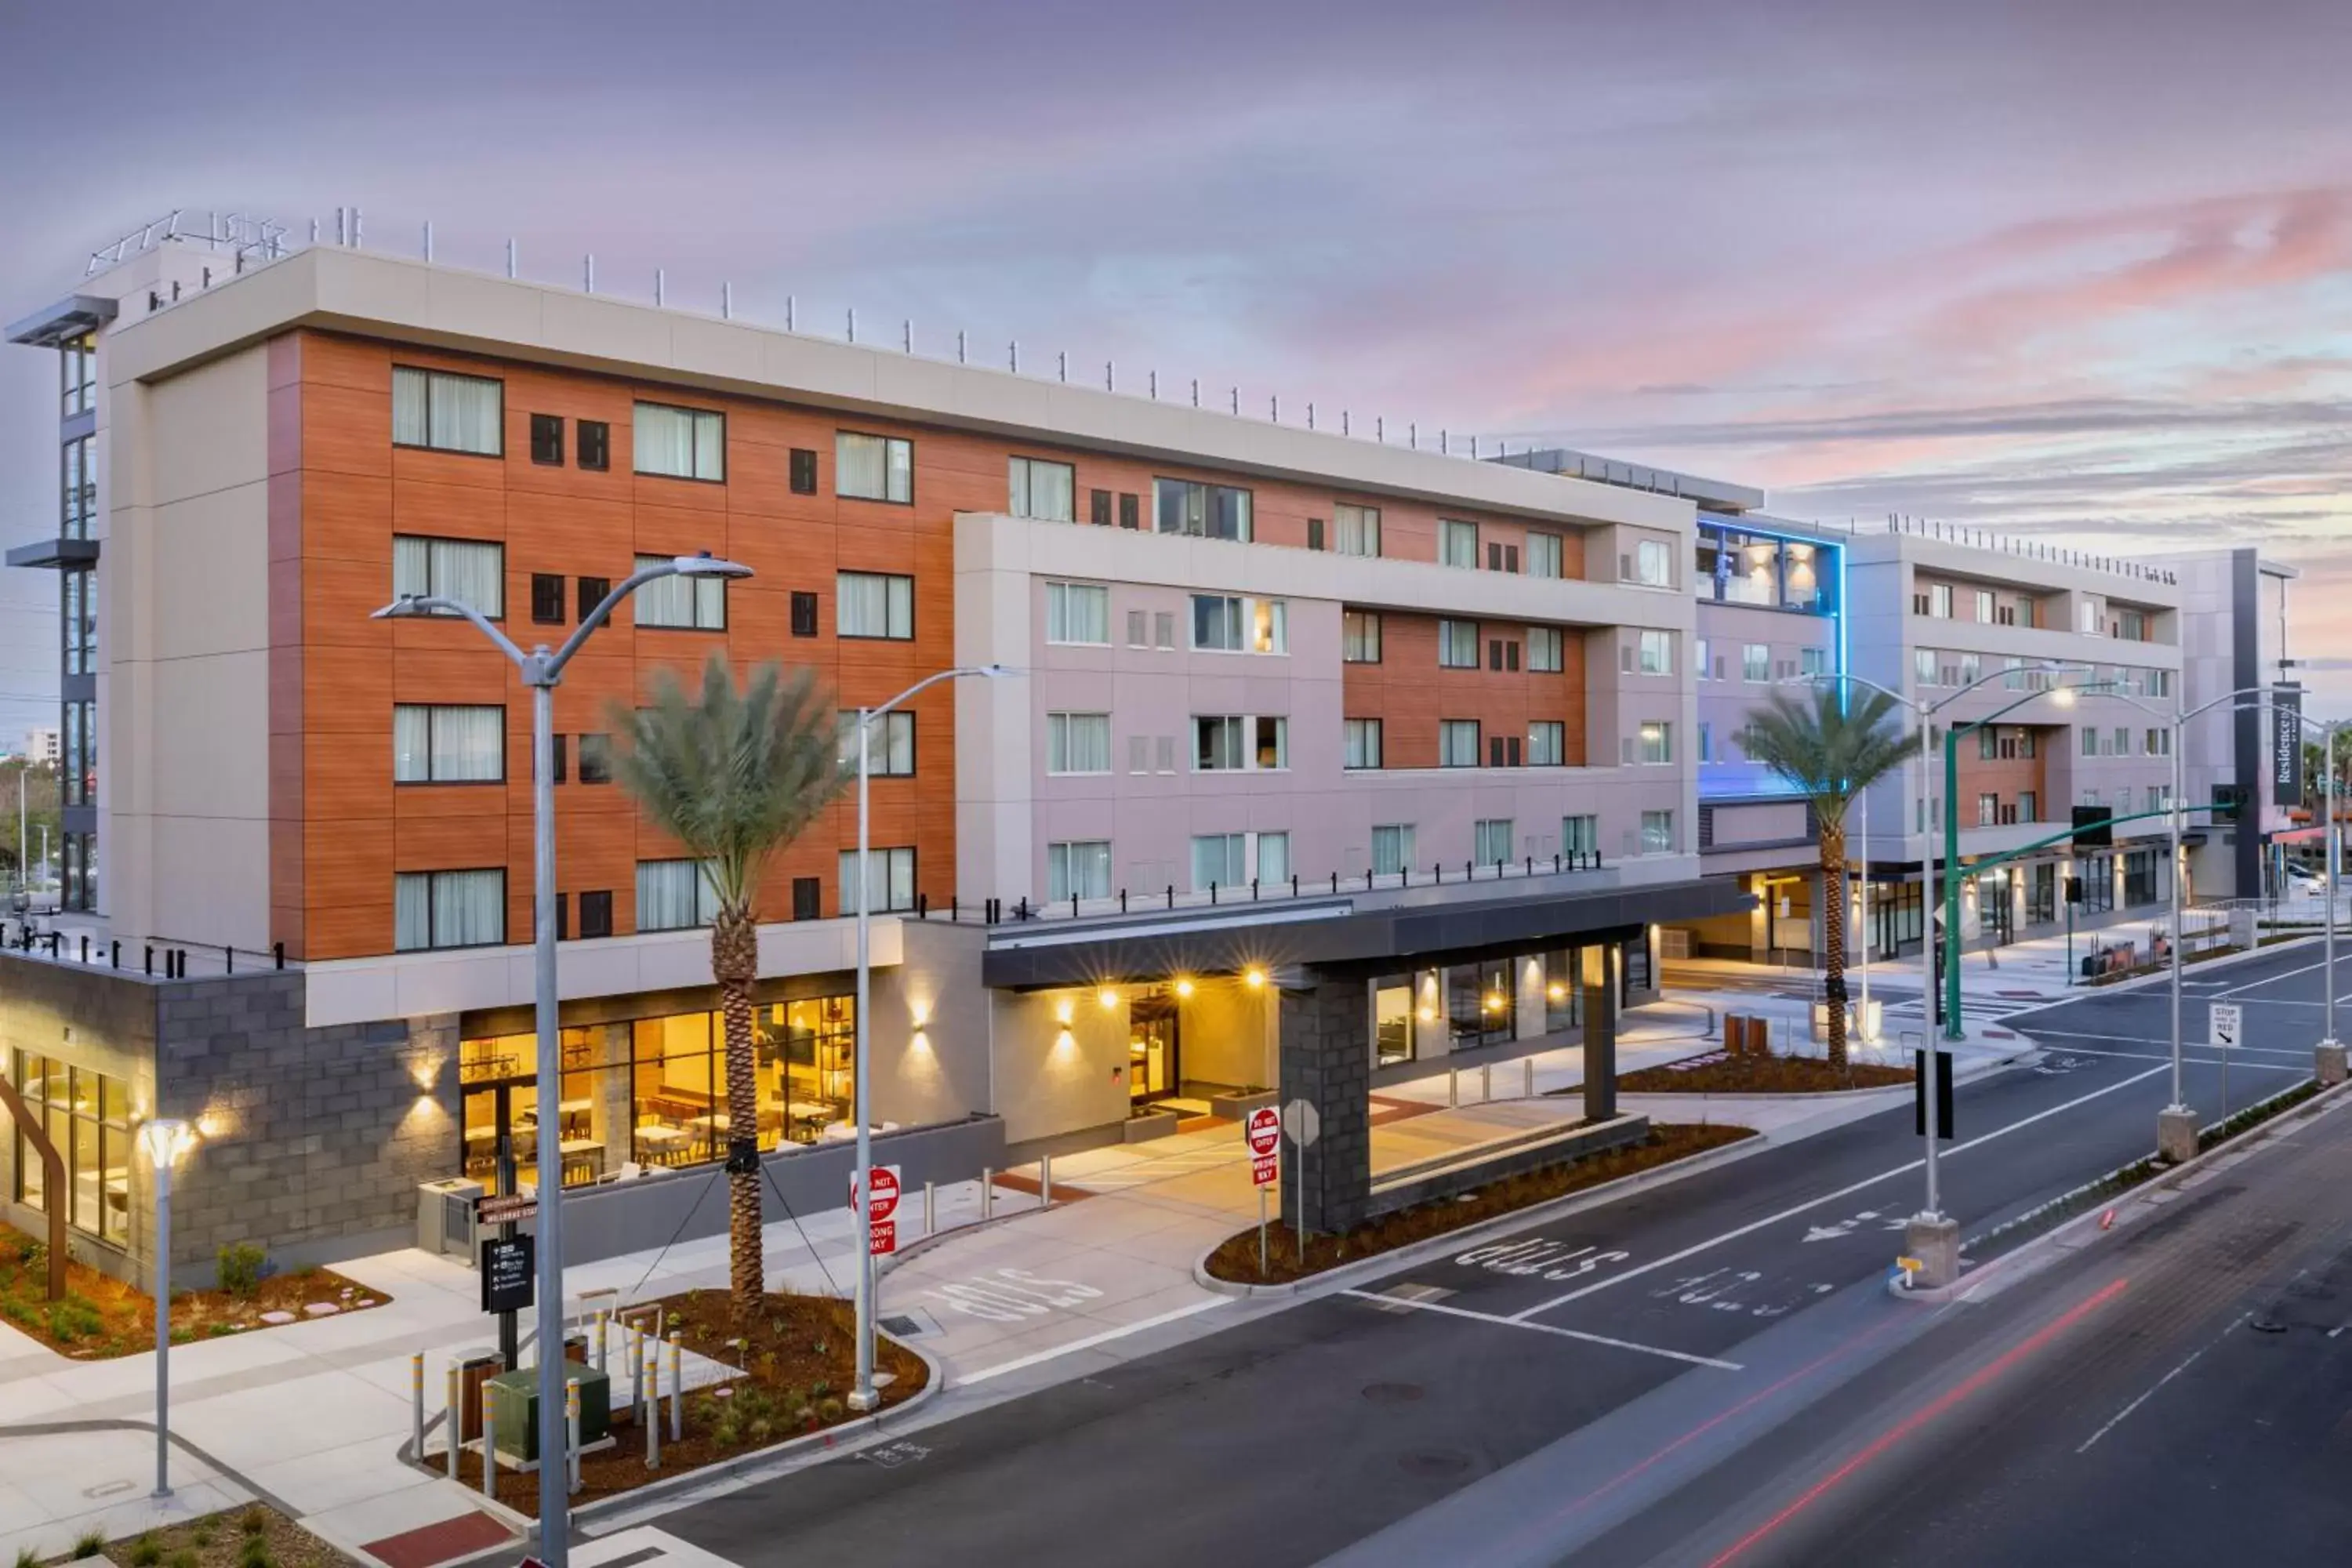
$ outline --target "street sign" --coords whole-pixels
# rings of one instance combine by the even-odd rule
[[[866,1216],[869,1232],[869,1253],[874,1256],[887,1256],[896,1251],[895,1213],[901,1193],[900,1173],[898,1164],[872,1166],[872,1184]],[[860,1205],[854,1170],[849,1183],[849,1207],[854,1214],[859,1212]]]
[[[534,1304],[534,1238],[525,1235],[509,1238],[491,1237],[480,1243],[481,1310],[486,1312],[518,1312],[530,1310]]]
[[[1282,1135],[1281,1118],[1271,1106],[1259,1108],[1250,1112],[1244,1122],[1245,1141],[1251,1154],[1254,1184],[1263,1188],[1277,1180],[1279,1142]]]
[[[1293,1100],[1283,1108],[1280,1123],[1282,1129],[1301,1150],[1311,1147],[1319,1136],[1319,1116],[1313,1103],[1302,1098]]]
[[[486,1226],[519,1223],[535,1218],[537,1205],[536,1194],[478,1195],[475,1201],[475,1216],[478,1226]]]
[[[2241,1043],[2242,1007],[2239,1004],[2215,1002],[2209,1005],[2209,1037],[2212,1047],[2224,1049],[2234,1048]]]
[[[885,1257],[896,1252],[896,1227],[894,1219],[876,1219],[869,1222],[869,1256]]]

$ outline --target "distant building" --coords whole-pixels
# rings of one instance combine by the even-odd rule
[[[60,731],[55,727],[39,727],[27,730],[22,754],[33,763],[53,765],[59,761],[61,753]]]

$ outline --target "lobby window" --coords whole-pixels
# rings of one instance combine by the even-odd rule
[[[1561,821],[1561,854],[1571,857],[1591,857],[1597,855],[1599,839],[1597,816],[1592,815],[1565,816]]]
[[[98,474],[94,436],[85,436],[64,443],[61,449],[61,492],[60,535],[68,540],[87,540],[96,515]]]
[[[394,783],[467,783],[498,782],[504,778],[505,709],[495,705],[473,706],[399,704],[394,709]]]
[[[638,860],[635,869],[635,929],[640,931],[688,929],[710,924],[718,913],[719,898],[702,861],[691,858]]]
[[[1252,493],[1244,489],[1167,479],[1154,479],[1156,530],[1160,532],[1246,542],[1253,538]]]
[[[1476,621],[1441,619],[1438,625],[1438,662],[1441,668],[1475,669],[1479,663],[1479,629]]]
[[[1473,858],[1479,865],[1491,865],[1515,858],[1516,837],[1514,819],[1478,819],[1474,825]]]
[[[1109,592],[1106,585],[1053,582],[1045,584],[1045,640],[1050,644],[1071,646],[1109,646]]]
[[[506,871],[499,868],[395,874],[395,950],[403,952],[503,944],[506,927]]]
[[[718,575],[671,575],[645,583],[633,596],[635,624],[639,627],[723,631],[727,626],[727,579]],[[635,560],[638,570],[667,563],[671,557],[639,555]]]
[[[1670,631],[1659,629],[1644,629],[1640,634],[1638,665],[1639,673],[1645,675],[1670,675],[1674,674],[1673,635]]]
[[[1009,460],[1009,511],[1014,517],[1068,522],[1074,521],[1075,468],[1069,464],[1013,456]],[[1101,499],[1097,521],[1106,524],[1109,521],[1108,492],[1096,491]]]
[[[1532,531],[1527,537],[1526,573],[1530,576],[1549,579],[1560,579],[1563,574],[1564,554],[1562,538],[1558,534]]]
[[[712,482],[725,481],[725,418],[721,414],[640,401],[634,407],[633,446],[635,471],[641,475],[680,478]]]
[[[1287,718],[1279,716],[1257,716],[1254,721],[1254,766],[1260,770],[1281,770],[1287,768]]]
[[[495,457],[503,454],[503,383],[494,379],[395,365],[393,370],[393,439],[395,446]]]
[[[1529,671],[1540,673],[1559,673],[1564,668],[1564,635],[1561,628],[1550,626],[1529,626],[1526,636],[1527,667]]]
[[[1105,774],[1110,772],[1111,740],[1110,719],[1108,713],[1055,712],[1047,714],[1047,752],[1046,770],[1049,774]]]
[[[433,596],[449,598],[493,620],[503,619],[503,546],[498,542],[411,535],[395,535],[393,542],[393,596]]]
[[[836,574],[836,633],[839,637],[910,640],[914,637],[912,594],[915,580],[908,575],[844,572]]]
[[[1213,884],[1222,887],[1232,887],[1248,882],[1246,859],[1247,836],[1242,833],[1195,835],[1191,839],[1192,879],[1193,891],[1206,891]]]
[[[866,890],[871,912],[908,911],[915,909],[917,854],[913,847],[872,847],[867,856]],[[857,908],[857,850],[841,851],[837,873],[843,915],[856,914]]]
[[[1349,719],[1344,721],[1345,743],[1344,766],[1349,769],[1377,769],[1382,766],[1382,721],[1379,719]]]
[[[610,430],[608,422],[583,420],[577,421],[575,450],[577,467],[583,470],[605,471],[610,468]]]
[[[1376,1068],[1396,1066],[1412,1060],[1416,1055],[1421,1027],[1435,1024],[1439,983],[1437,970],[1383,976],[1373,982],[1373,1064]]]
[[[1479,724],[1477,721],[1444,720],[1440,722],[1440,765],[1446,767],[1477,767],[1479,761]]]
[[[534,413],[530,417],[530,456],[534,464],[560,466],[565,461],[564,420],[561,416]]]
[[[1654,721],[1642,722],[1639,728],[1639,760],[1644,764],[1664,764],[1673,763],[1672,727],[1670,722]]]
[[[535,573],[530,575],[531,621],[539,625],[562,625],[565,619],[565,583],[562,574]]]
[[[1379,613],[1372,611],[1344,611],[1342,620],[1342,662],[1375,664],[1381,660],[1381,624]]]
[[[1386,876],[1402,875],[1412,866],[1416,852],[1416,838],[1414,824],[1374,825],[1370,836],[1371,871],[1376,875]]]
[[[37,1118],[65,1163],[66,1193],[48,1193],[46,1168],[21,1128],[15,1130],[15,1201],[47,1214],[52,1202],[68,1204],[66,1220],[71,1227],[111,1243],[128,1244],[133,1138],[130,1124],[130,1084],[124,1080],[19,1049],[12,1054],[11,1075],[30,1116]]]
[[[1071,899],[1104,899],[1110,896],[1111,845],[1107,839],[1055,843],[1048,845],[1047,868],[1048,898],[1056,902]]]
[[[1635,581],[1644,585],[1673,587],[1673,552],[1665,542],[1655,540],[1643,540],[1637,542],[1635,556]]]
[[[866,759],[868,777],[912,776],[916,770],[916,714],[895,710],[872,717],[866,729],[871,741]],[[856,746],[857,715],[855,710],[844,710],[839,713],[840,733],[837,757],[844,771],[854,773],[857,761]]]
[[[1673,852],[1675,846],[1672,810],[1644,810],[1641,816],[1641,851],[1645,854]]]
[[[818,454],[814,448],[789,448],[788,464],[788,484],[791,493],[801,495],[816,495],[819,489]]]
[[[1247,765],[1245,719],[1239,716],[1196,716],[1192,721],[1194,736],[1194,771],[1239,771]]]
[[[1527,762],[1528,766],[1558,766],[1565,763],[1565,723],[1559,721],[1535,721],[1530,722],[1528,742]]]
[[[1444,970],[1451,1049],[1460,1051],[1507,1042],[1516,1037],[1516,989],[1511,972],[1511,960],[1495,960],[1477,964],[1449,964]]]
[[[1376,508],[1338,502],[1333,509],[1333,547],[1336,553],[1377,558],[1381,553],[1381,511]]]
[[[1477,564],[1477,524],[1469,521],[1442,520],[1440,523],[1440,563],[1451,567],[1474,570]]]

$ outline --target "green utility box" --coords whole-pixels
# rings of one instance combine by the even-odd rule
[[[538,1368],[532,1365],[489,1379],[488,1386],[495,1391],[494,1428],[498,1452],[508,1459],[533,1465],[538,1461]],[[566,1378],[576,1378],[580,1384],[581,1442],[583,1448],[607,1437],[609,1422],[609,1382],[605,1373],[577,1363],[565,1363]]]

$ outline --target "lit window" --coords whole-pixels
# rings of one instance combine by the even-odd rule
[[[836,433],[836,494],[841,497],[907,504],[912,501],[911,443],[904,439],[849,432]]]
[[[394,441],[395,445],[478,455],[499,456],[503,452],[503,384],[496,379],[394,366]]]

